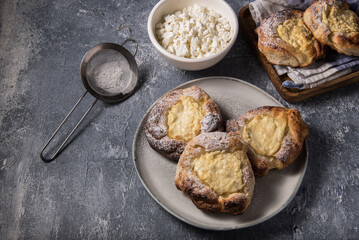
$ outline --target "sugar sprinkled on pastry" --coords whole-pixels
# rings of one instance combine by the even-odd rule
[[[359,18],[357,14],[349,9],[349,5],[345,2],[337,0],[315,0],[309,8],[304,12],[303,17],[304,21],[308,28],[312,31],[315,38],[319,40],[322,44],[327,45],[338,52],[350,55],[359,56]]]
[[[179,89],[168,93],[159,100],[158,100],[150,111],[147,119],[145,132],[148,141],[151,147],[165,156],[174,160],[178,160],[186,144],[193,138],[201,133],[203,133],[223,130],[221,112],[216,104],[204,90],[196,86],[184,89]]]
[[[234,215],[243,214],[249,205],[253,194],[255,180],[251,165],[246,154],[247,150],[247,146],[240,139],[238,135],[232,133],[218,132],[201,134],[190,141],[187,145],[179,160],[176,171],[175,183],[177,188],[185,193],[197,207],[203,210],[217,213],[219,212],[228,213]]]
[[[300,112],[294,109],[289,109],[281,107],[264,106],[250,111],[237,119],[227,121],[227,132],[236,132],[244,142],[248,143],[249,150],[247,154],[251,162],[255,176],[263,176],[267,174],[270,169],[282,169],[293,163],[299,155],[302,149],[305,140],[308,136],[308,127],[301,117]]]
[[[269,62],[273,64],[286,65],[293,67],[304,67],[309,65],[316,60],[324,57],[324,51],[322,45],[315,39],[313,35],[303,22],[302,12],[298,10],[284,10],[275,13],[263,20],[261,24],[256,30],[258,37],[258,48],[266,57]]]

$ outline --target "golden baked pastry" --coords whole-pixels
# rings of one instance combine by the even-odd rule
[[[251,162],[254,173],[257,176],[263,176],[267,174],[269,169],[281,169],[290,165],[299,155],[305,140],[308,136],[309,131],[307,125],[301,118],[300,112],[294,109],[290,109],[279,107],[265,106],[250,111],[239,118],[234,120],[229,120],[227,123],[227,132],[236,132],[244,142],[248,143],[248,150],[247,154]]]
[[[340,53],[343,53],[347,55],[359,56],[359,19],[358,15],[349,9],[349,5],[345,2],[337,0],[314,0],[311,6],[304,12],[303,17],[305,23],[312,32],[316,39],[317,39],[323,44],[328,45],[333,49]]]
[[[200,209],[213,212],[221,212],[236,215],[244,213],[250,203],[253,193],[255,178],[250,163],[246,154],[247,148],[246,144],[242,143],[238,135],[231,133],[217,132],[205,133],[198,136],[191,140],[187,145],[179,160],[176,171],[175,184],[177,188],[185,193],[193,202]]]
[[[286,65],[293,67],[304,67],[309,65],[318,59],[324,57],[324,53],[323,46],[315,39],[313,35],[303,22],[302,16],[302,12],[298,10],[284,10],[275,13],[264,20],[256,30],[258,37],[258,48],[266,57],[269,62],[273,64]]]
[[[204,90],[196,86],[185,89],[179,89],[166,94],[156,103],[150,111],[146,122],[145,133],[148,141],[151,147],[165,156],[174,160],[178,160],[188,141],[201,133],[217,131],[222,131],[223,129],[221,113],[217,105]]]

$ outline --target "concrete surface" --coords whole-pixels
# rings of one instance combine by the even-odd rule
[[[251,51],[241,32],[235,45],[225,59],[213,67],[203,71],[191,72],[176,69],[163,61],[152,46],[147,35],[146,26],[147,17],[157,1],[93,0],[34,1],[16,0],[1,0],[0,5],[0,234],[0,239],[210,239],[358,239],[359,195],[359,123],[358,119],[359,105],[358,83],[297,104],[289,104],[281,99]],[[142,185],[135,171],[131,155],[132,141],[137,125],[148,107],[159,97],[168,90],[191,79],[218,75],[228,76],[243,79],[263,89],[289,107],[294,107],[301,111],[310,128],[308,169],[301,187],[295,198],[281,213],[261,224],[247,229],[223,232],[207,231],[193,227],[175,218],[159,206],[151,197]],[[102,42],[120,42],[129,37],[139,40],[139,49],[136,58],[139,68],[140,85],[134,94],[124,102],[117,104],[98,103],[68,146],[54,162],[44,164],[39,157],[39,150],[84,90],[80,79],[79,68],[82,57],[90,47]],[[250,1],[227,0],[236,12]],[[93,99],[88,96],[82,108],[69,120],[75,121]]]

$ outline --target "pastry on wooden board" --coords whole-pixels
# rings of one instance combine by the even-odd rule
[[[213,132],[211,133],[203,133],[191,140],[187,145],[179,160],[176,171],[175,183],[176,187],[187,195],[199,209],[216,213],[220,212],[227,213],[234,215],[243,214],[249,205],[252,198],[255,180],[251,165],[246,154],[247,150],[247,146],[242,142],[237,134],[221,132]]]
[[[312,32],[315,38],[319,40],[322,44],[327,45],[338,52],[350,55],[359,56],[359,18],[357,14],[349,9],[349,6],[347,2],[336,0],[314,0],[311,6],[307,8],[303,15],[303,19],[306,25]]]
[[[236,132],[244,142],[248,143],[248,150],[247,154],[252,165],[255,176],[263,176],[267,174],[270,169],[282,169],[293,163],[299,155],[302,149],[305,140],[308,136],[309,131],[306,123],[302,120],[300,112],[294,109],[289,109],[281,107],[265,106],[250,111],[238,118],[227,122],[226,132]]]
[[[284,10],[275,13],[263,20],[260,26],[255,30],[258,35],[258,48],[266,57],[270,63],[280,65],[285,65],[293,67],[304,67],[309,65],[316,60],[324,57],[325,53],[322,45],[315,39],[313,35],[303,22],[302,16],[303,12],[298,10]]]
[[[145,133],[148,141],[151,147],[165,156],[174,160],[178,160],[186,145],[190,140],[201,133],[219,131],[223,131],[223,122],[221,113],[217,105],[204,90],[196,86],[184,89],[179,89],[168,93],[155,103],[149,113],[146,124]]]

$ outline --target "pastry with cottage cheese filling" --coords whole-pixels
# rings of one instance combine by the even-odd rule
[[[303,19],[306,25],[313,33],[314,37],[324,45],[327,45],[338,52],[350,55],[359,56],[359,18],[357,14],[349,9],[349,6],[346,2],[337,0],[315,0],[309,8],[303,13]]]
[[[152,148],[169,158],[174,160],[178,160],[186,145],[191,139],[200,134],[203,133],[223,130],[222,119],[221,113],[217,105],[204,90],[196,86],[194,86],[189,88],[176,90],[166,94],[161,99],[156,102],[150,111],[147,118],[145,131],[148,142]]]
[[[255,180],[251,165],[246,154],[247,150],[247,146],[240,139],[238,135],[231,133],[217,132],[201,134],[190,141],[187,145],[179,160],[176,171],[175,183],[176,187],[187,195],[197,207],[203,210],[218,213],[218,212],[227,213],[234,215],[243,214],[249,205],[253,194]]]
[[[275,13],[263,20],[260,26],[255,30],[258,35],[258,48],[266,57],[269,62],[273,64],[286,65],[293,67],[304,67],[309,65],[316,60],[324,57],[325,55],[323,47],[314,37],[310,30],[305,26],[302,16],[302,12],[298,10],[284,10]]]
[[[233,132],[239,135],[242,140],[247,143],[249,149],[247,154],[251,163],[255,176],[263,176],[267,174],[270,169],[282,169],[290,165],[296,160],[300,153],[304,144],[304,140],[308,137],[309,130],[305,122],[302,120],[300,112],[294,109],[290,109],[279,107],[265,106],[250,111],[237,119],[229,120],[226,128],[227,132]]]

